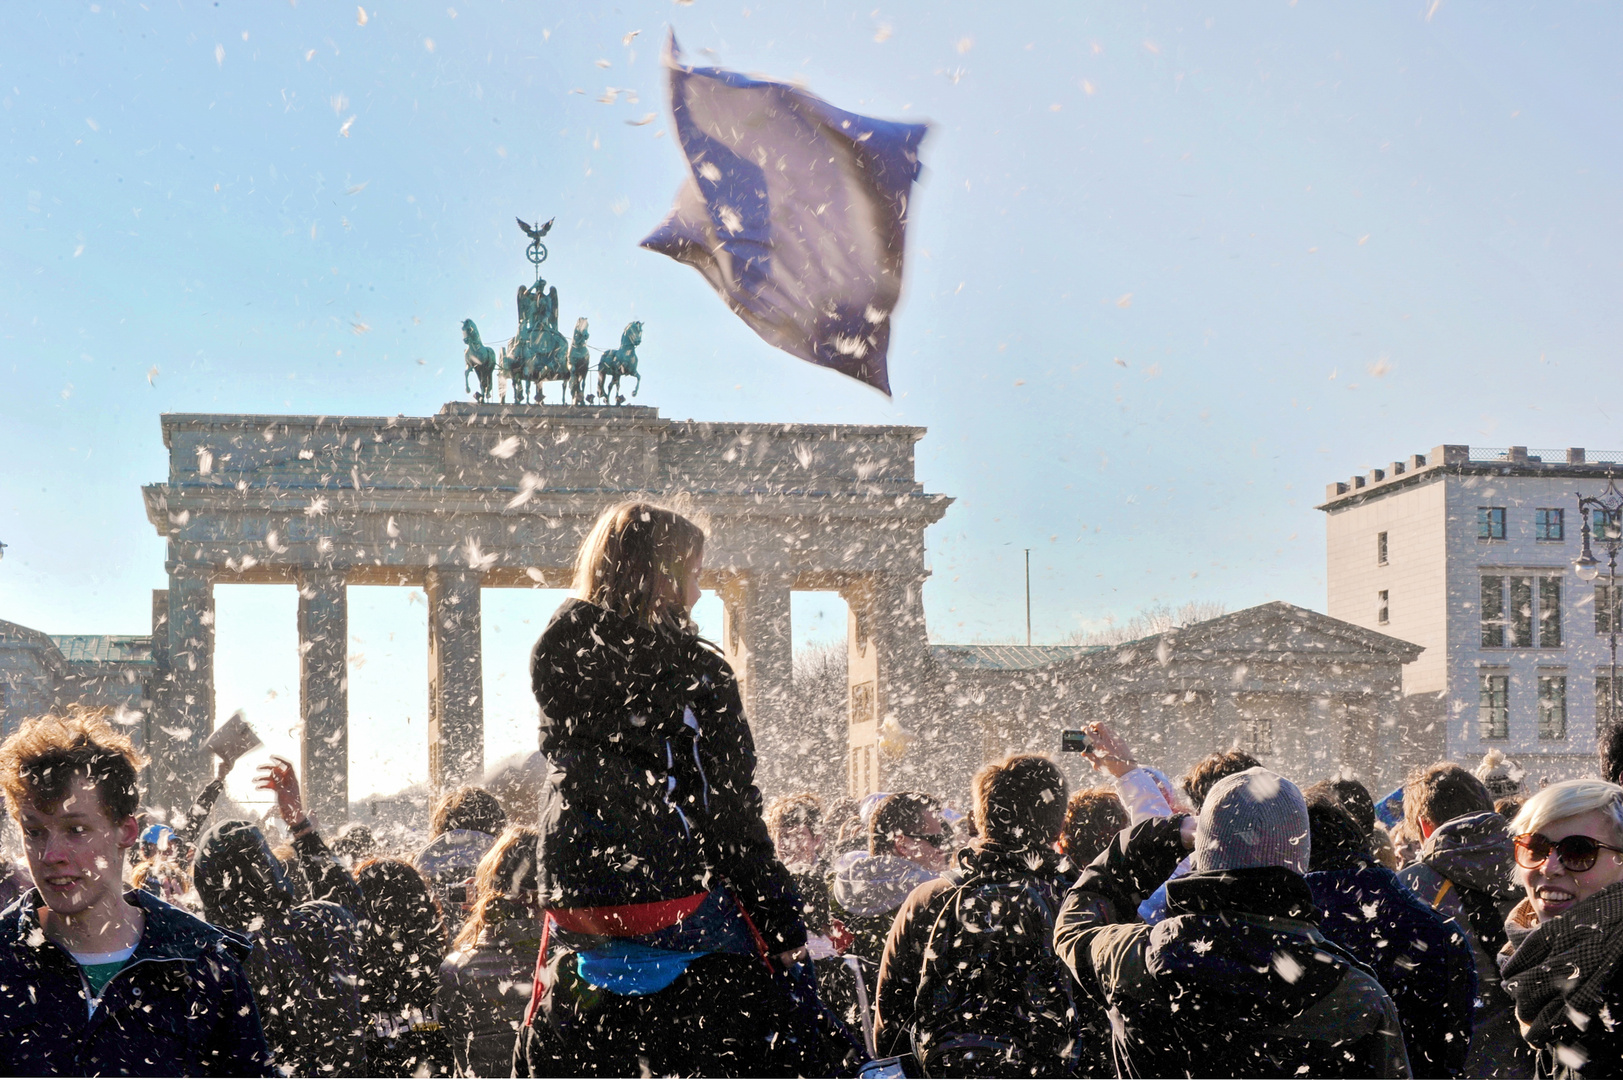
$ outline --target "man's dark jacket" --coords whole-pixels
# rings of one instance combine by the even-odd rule
[[[1336,868],[1313,871],[1305,876],[1320,914],[1319,928],[1326,938],[1345,949],[1376,976],[1398,1010],[1413,1077],[1462,1077],[1471,1042],[1476,976],[1471,948],[1461,928],[1426,905],[1391,872],[1366,856],[1350,855]],[[1318,844],[1313,849],[1317,865]]]
[[[1069,862],[1053,850],[1013,850],[984,842],[979,848],[964,848],[956,856],[959,867],[956,881],[942,876],[916,887],[898,909],[885,946],[879,971],[875,1013],[875,1042],[881,1057],[912,1052],[911,1035],[916,1019],[916,1000],[932,930],[952,899],[958,882],[978,877],[997,882],[1033,881],[1052,901],[1054,912],[1078,875]],[[1026,971],[1001,972],[1008,995],[1018,993]],[[1108,1040],[1109,1026],[1094,1025],[1089,1049],[1101,1037]],[[1030,943],[1033,962],[1042,959],[1042,943]],[[1078,1003],[1086,1014],[1096,1012],[1089,1000]],[[1108,1051],[1096,1062],[1102,1066],[1109,1062]]]
[[[146,925],[130,962],[106,985],[95,1013],[87,1017],[86,991],[78,966],[67,951],[45,937],[37,914],[44,901],[34,889],[0,914],[0,1075],[275,1076],[243,960],[250,951],[246,943],[143,891],[126,893],[126,901],[141,908]]]
[[[299,903],[259,829],[245,821],[224,821],[212,827],[199,841],[193,868],[194,882],[209,920],[246,938],[253,948],[246,961],[266,1037],[278,1065],[295,1075],[364,1075],[368,1072],[358,978],[359,938],[355,910],[361,903],[360,889],[313,830],[294,839],[294,847],[305,876],[320,899]]]
[[[1312,894],[1302,876],[1283,867],[1196,872],[1167,883],[1168,917],[1153,927],[1135,921],[1137,904],[1167,878],[1184,854],[1180,833],[1183,816],[1148,820],[1123,833],[1081,874],[1056,919],[1055,950],[1085,990],[1108,1010],[1114,1031],[1113,1046],[1119,1076],[1408,1077],[1408,1064],[1395,1007],[1373,975],[1319,933]]]
[[[733,672],[719,653],[696,636],[647,627],[582,600],[563,603],[534,647],[531,659],[532,687],[541,710],[540,747],[550,766],[541,793],[539,878],[544,905],[550,908],[614,907],[682,899],[714,889],[718,872],[739,900],[773,953],[795,949],[807,941],[801,899],[777,855],[762,817],[762,800],[754,780],[755,748]]]
[[[1507,821],[1497,813],[1485,812],[1459,817],[1436,828],[1424,844],[1418,861],[1402,868],[1397,876],[1424,902],[1455,922],[1466,934],[1473,953],[1477,977],[1472,1046],[1464,1068],[1468,1076],[1509,1078],[1526,1077],[1533,1072],[1533,1053],[1520,1034],[1511,998],[1502,986],[1496,954],[1505,941],[1504,920],[1525,892],[1514,882],[1514,848]]]

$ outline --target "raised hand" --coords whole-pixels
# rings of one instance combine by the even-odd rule
[[[294,767],[287,759],[272,755],[271,764],[261,766],[255,779],[255,789],[271,791],[275,794],[280,814],[289,828],[296,828],[306,822],[299,783]]]
[[[1093,749],[1085,754],[1095,768],[1110,772],[1113,776],[1120,777],[1137,766],[1129,745],[1108,723],[1097,721],[1085,725],[1093,744]]]

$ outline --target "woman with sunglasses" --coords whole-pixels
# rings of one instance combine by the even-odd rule
[[[1618,1076],[1623,1073],[1623,786],[1586,778],[1554,784],[1529,799],[1513,823],[1517,876],[1527,894],[1506,920],[1508,941],[1501,954],[1504,984],[1514,1000],[1521,1032],[1537,1054],[1536,1075],[1540,1077]]]

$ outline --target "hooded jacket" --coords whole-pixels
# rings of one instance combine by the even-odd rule
[[[1168,884],[1168,917],[1154,927],[1130,921],[1139,902],[1172,871],[1184,853],[1180,836],[1181,816],[1148,820],[1119,835],[1073,886],[1056,920],[1055,948],[1085,991],[1109,1011],[1119,1076],[1320,1076],[1407,1077],[1409,1069],[1396,1009],[1374,976],[1319,932],[1312,894],[1302,876],[1282,867],[1196,872]]]
[[[534,647],[531,659],[532,687],[541,710],[540,747],[549,764],[540,799],[540,891],[547,909],[613,908],[684,900],[711,891],[717,874],[726,882],[773,953],[800,947],[806,939],[799,895],[777,856],[762,817],[762,800],[754,781],[756,753],[733,672],[714,648],[696,637],[645,626],[574,598],[561,606]]]
[[[360,891],[313,830],[295,838],[294,846],[306,875],[321,898],[300,904],[259,828],[246,821],[224,821],[210,828],[199,841],[193,867],[193,881],[210,922],[243,935],[252,945],[247,964],[266,1038],[279,1065],[296,1075],[366,1075],[367,1067],[358,981],[358,929],[353,907],[360,905]]]
[[[1523,893],[1513,882],[1514,848],[1507,821],[1498,813],[1486,812],[1459,817],[1436,828],[1422,846],[1419,861],[1398,871],[1398,877],[1425,903],[1460,925],[1470,943],[1478,978],[1471,1051],[1464,1066],[1465,1075],[1487,1077],[1525,1077],[1533,1070],[1532,1054],[1516,1025],[1513,1003],[1503,989],[1495,954],[1504,943],[1503,921]]]
[[[0,915],[0,1075],[275,1076],[243,960],[250,949],[244,941],[139,890],[125,894],[126,901],[142,909],[144,933],[127,965],[105,985],[96,1011],[87,1020],[85,990],[78,965],[66,951],[45,936],[37,914],[44,900],[32,889]]]
[[[910,1029],[916,1019],[917,995],[933,930],[952,899],[956,885],[976,877],[997,882],[1032,881],[1050,900],[1054,912],[1078,875],[1066,858],[1051,849],[1009,849],[988,842],[959,851],[956,857],[958,872],[952,877],[937,877],[915,887],[897,911],[884,948],[875,1001],[875,1042],[881,1056],[911,1052]],[[986,988],[989,996],[1008,997],[1018,993],[1025,971],[1001,971],[990,973],[996,982]],[[1025,943],[1033,962],[1040,960],[1052,941]],[[1108,1025],[1096,1026],[1093,1039],[1083,1039],[1087,1050],[1095,1049],[1100,1036],[1108,1040]],[[944,925],[943,930],[955,944],[960,936]],[[1108,1067],[1108,1056],[1095,1063]]]
[[[845,952],[863,959],[870,997],[876,992],[877,974],[896,912],[914,889],[937,878],[937,874],[909,860],[891,854],[869,855],[861,853],[849,853],[837,860],[831,888],[832,914],[841,920],[854,940]]]
[[[1343,865],[1308,873],[1305,877],[1319,912],[1319,928],[1326,938],[1344,949],[1377,976],[1398,1010],[1413,1077],[1454,1077],[1467,1075],[1465,1066],[1471,1043],[1476,977],[1468,938],[1458,925],[1425,905],[1388,870],[1367,856],[1351,856]]]

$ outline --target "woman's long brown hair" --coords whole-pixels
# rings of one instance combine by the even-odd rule
[[[527,826],[509,825],[478,864],[475,877],[476,899],[470,914],[453,944],[453,952],[473,948],[492,921],[493,909],[502,902],[522,902],[538,890],[537,861],[538,830]]]
[[[695,632],[687,612],[658,604],[659,589],[662,579],[676,586],[678,592],[692,562],[702,556],[705,534],[698,525],[674,511],[645,502],[627,502],[603,512],[584,541],[577,560],[574,587],[576,597],[644,625]]]

